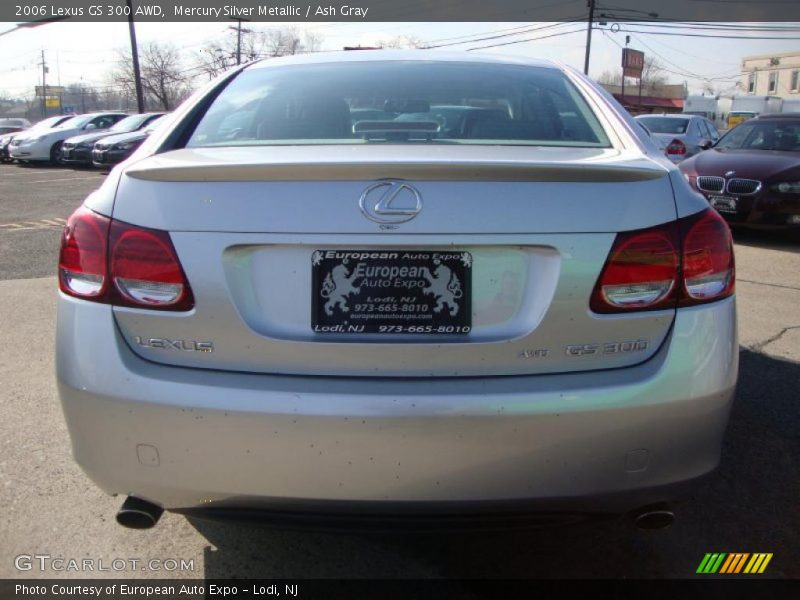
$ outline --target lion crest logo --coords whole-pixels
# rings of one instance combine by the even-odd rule
[[[440,313],[448,305],[450,316],[456,316],[459,310],[459,306],[456,300],[462,297],[463,294],[460,281],[456,274],[448,267],[444,265],[439,265],[435,270],[433,275],[426,271],[424,276],[430,285],[422,289],[423,293],[433,295],[437,305],[433,308],[433,312]]]
[[[325,313],[329,316],[333,315],[333,310],[337,305],[342,312],[350,312],[346,300],[351,293],[359,293],[361,288],[353,286],[353,282],[356,278],[355,269],[353,274],[348,274],[346,265],[340,264],[335,267],[327,275],[323,282],[320,295],[327,300],[324,306]]]

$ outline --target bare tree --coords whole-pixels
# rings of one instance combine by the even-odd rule
[[[268,57],[276,57],[318,51],[323,43],[320,35],[308,30],[299,31],[295,28],[274,28],[266,30],[243,29],[241,41],[241,58],[242,62]],[[215,77],[236,64],[238,39],[234,31],[234,35],[212,41],[205,45],[196,56],[197,68],[211,78]]]
[[[292,28],[286,29],[271,29],[260,33],[264,42],[264,55],[270,57],[278,57],[286,55],[293,55],[297,53],[297,49],[301,43],[296,29]]]
[[[642,87],[649,90],[655,90],[663,86],[668,83],[668,76],[662,64],[656,59],[646,55],[644,62],[644,67],[642,73]]]
[[[322,43],[322,37],[313,31],[305,30],[299,31],[294,27],[269,29],[265,31],[257,32],[263,42],[263,50],[260,54],[261,57],[277,57],[318,51]]]
[[[598,83],[608,85],[617,85],[617,86],[621,84],[622,76],[621,72],[616,72],[604,71],[598,79]]]
[[[171,110],[191,92],[188,75],[181,62],[178,49],[172,45],[151,42],[140,47],[140,66],[142,85],[148,106]],[[135,96],[133,71],[130,53],[126,51],[118,51],[119,57],[117,64],[111,75],[112,82],[127,96]]]
[[[320,34],[310,30],[304,30],[303,37],[304,52],[319,52],[322,46],[323,38]]]
[[[398,35],[387,40],[379,40],[374,44],[382,48],[395,49],[408,49],[423,48],[427,45],[419,38],[414,36],[402,35]]]

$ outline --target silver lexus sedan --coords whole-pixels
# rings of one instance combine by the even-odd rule
[[[191,98],[73,213],[63,233],[59,263],[57,383],[78,464],[105,492],[127,497],[117,517],[123,526],[151,527],[164,510],[209,515],[408,517],[436,515],[631,513],[646,527],[668,524],[672,498],[717,466],[737,377],[737,342],[732,241],[727,226],[617,104],[598,86],[571,68],[532,60],[422,51],[361,51],[270,59],[231,71]]]

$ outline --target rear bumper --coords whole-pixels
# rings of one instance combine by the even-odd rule
[[[175,510],[197,507],[267,508],[271,506],[364,503],[392,506],[479,506],[485,502],[524,502],[544,508],[583,511],[625,510],[662,499],[662,489],[702,476],[717,466],[736,381],[738,356],[734,299],[678,311],[671,335],[653,359],[635,367],[578,374],[525,377],[421,379],[335,378],[259,375],[169,367],[148,362],[132,354],[117,330],[110,307],[60,296],[57,341],[58,386],[77,462],[99,486],[109,493],[136,495]]]

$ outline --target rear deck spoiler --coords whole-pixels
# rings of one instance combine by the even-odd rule
[[[669,170],[639,153],[626,156],[618,150],[588,148],[536,148],[477,146],[462,148],[449,146],[427,147],[420,153],[420,145],[409,148],[365,146],[290,146],[184,149],[156,155],[131,164],[124,172],[130,177],[143,180],[173,182],[268,181],[359,181],[389,178],[422,181],[475,181],[620,182],[653,180],[666,176]]]

